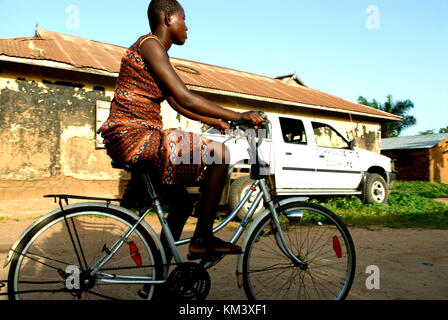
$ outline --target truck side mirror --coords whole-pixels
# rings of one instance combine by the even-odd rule
[[[354,150],[354,149],[357,145],[356,139],[354,139],[350,141],[349,146],[350,150]]]

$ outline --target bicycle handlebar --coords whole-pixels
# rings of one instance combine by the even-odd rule
[[[231,128],[244,127],[253,127],[253,122],[250,120],[236,120],[230,122],[230,126]],[[263,123],[267,123],[268,121],[266,114],[262,111],[257,111],[261,117],[265,119],[265,122]]]

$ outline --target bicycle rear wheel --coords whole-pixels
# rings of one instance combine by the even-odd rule
[[[243,259],[243,282],[245,293],[249,299],[268,300],[319,300],[344,299],[347,295],[353,282],[356,262],[354,245],[348,230],[341,220],[329,210],[321,206],[303,202],[294,202],[280,207],[277,210],[285,239],[290,250],[308,265],[302,269],[291,260],[279,247],[280,240],[277,232],[273,225],[271,215],[266,216],[255,228],[248,240]]]
[[[87,206],[78,208],[68,209],[39,223],[28,234],[18,245],[12,260],[8,278],[8,295],[10,300],[56,300],[79,299],[93,300],[102,299],[139,299],[138,290],[142,288],[143,284],[112,284],[100,283],[96,277],[89,277],[90,269],[127,230],[136,223],[135,219],[115,209],[97,206]],[[101,268],[100,272],[109,274],[112,278],[115,275],[136,276],[150,276],[155,280],[163,278],[163,269],[161,256],[152,238],[143,226],[139,225],[129,238],[110,260]],[[154,294],[155,285],[151,286],[149,298]]]

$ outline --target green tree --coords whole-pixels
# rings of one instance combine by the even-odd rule
[[[419,132],[419,135],[425,135],[436,134],[436,129],[429,129],[431,130],[427,130]],[[440,128],[438,133],[448,133],[448,126],[445,128]]]
[[[427,130],[419,132],[419,135],[430,135],[435,134],[435,129],[430,129],[432,130]]]
[[[439,133],[448,133],[448,126],[444,128],[440,128]]]
[[[393,102],[392,95],[388,95],[386,102],[382,104],[374,99],[370,102],[365,98],[361,96],[358,99],[358,103],[380,110],[397,115],[403,118],[403,121],[385,122],[381,124],[382,138],[396,137],[400,135],[401,131],[406,128],[410,127],[416,124],[418,122],[414,116],[408,114],[409,110],[414,108],[414,103],[409,100],[399,101]]]

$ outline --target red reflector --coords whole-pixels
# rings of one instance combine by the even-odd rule
[[[132,258],[135,262],[137,266],[142,266],[142,261],[141,256],[138,249],[136,245],[132,240],[129,244],[130,250],[130,254]]]
[[[333,248],[338,258],[342,258],[342,251],[341,246],[339,240],[337,236],[334,236],[333,239]]]

